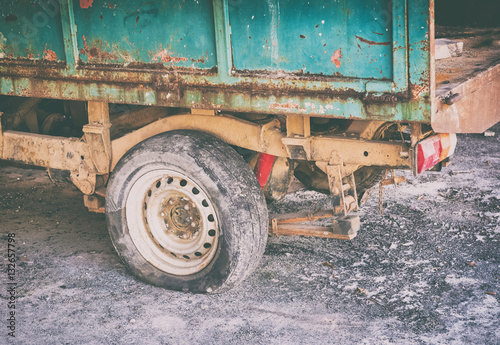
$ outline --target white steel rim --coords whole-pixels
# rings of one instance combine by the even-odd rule
[[[126,221],[132,241],[142,256],[155,267],[167,273],[174,275],[189,275],[199,272],[209,265],[217,252],[219,235],[219,224],[213,204],[204,190],[192,180],[182,173],[167,169],[158,169],[144,174],[135,181],[126,199]]]

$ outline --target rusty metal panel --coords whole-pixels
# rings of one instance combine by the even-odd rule
[[[175,0],[153,1],[146,0],[140,1],[96,1],[80,1],[74,8],[75,23],[78,29],[78,48],[80,60],[85,63],[98,64],[135,64],[139,67],[144,64],[154,64],[158,66],[211,69],[216,65],[215,38],[212,5],[209,1],[179,1]]]
[[[77,170],[82,163],[86,162],[93,171],[94,167],[91,162],[89,152],[88,145],[84,142],[76,138],[66,138],[24,133],[12,131],[5,131],[3,134],[3,149],[0,158],[37,166],[55,168],[53,169],[73,170]]]
[[[203,1],[187,1],[175,0],[106,2],[98,0],[60,0],[60,24],[62,30],[51,30],[52,43],[63,41],[57,51],[59,64],[50,65],[11,56],[0,58],[0,93],[9,95],[69,99],[249,112],[389,121],[410,121],[431,122],[432,65],[431,49],[433,14],[433,0],[358,0],[310,2],[299,0],[276,0],[247,2],[223,0]],[[0,33],[8,32],[8,23],[0,21]],[[255,25],[249,23],[258,17],[260,21]],[[4,2],[15,5],[14,0]],[[27,48],[19,45],[18,51]]]
[[[0,59],[17,59],[34,60],[57,61],[65,61],[65,56],[62,26],[59,4],[56,0],[20,0],[16,1],[2,1],[0,8]]]
[[[325,0],[312,2],[304,1],[282,0],[278,1],[246,1],[230,8],[230,15],[233,47],[234,68],[239,71],[261,71],[272,72],[281,71],[298,75],[311,74],[383,80],[393,79],[392,49],[393,43],[392,1],[388,0],[372,0],[364,1],[361,7],[359,1],[353,0],[334,2]],[[383,9],[388,15],[381,15],[376,9]]]

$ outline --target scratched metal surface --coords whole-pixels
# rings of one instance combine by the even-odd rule
[[[230,12],[234,66],[238,70],[253,70],[284,71],[288,73],[305,73],[359,78],[382,79],[391,79],[393,74],[392,63],[392,23],[374,9],[387,9],[391,7],[391,0],[370,0],[362,2],[356,0],[336,1],[308,1],[282,0],[280,1],[247,1],[238,6],[230,7]]]
[[[216,59],[213,12],[211,3],[207,1],[188,1],[167,0],[163,1],[130,1],[126,3],[94,1],[92,6],[74,6],[75,20],[78,30],[78,45],[81,61],[85,63],[157,63],[170,64],[180,67],[209,69],[215,66]]]
[[[315,2],[300,0],[257,0],[253,1],[229,0],[142,0],[138,1],[68,0],[55,1],[49,0],[4,0],[0,9],[0,94],[11,95],[181,107],[201,108],[273,114],[289,114],[396,121],[403,120],[431,122],[431,29],[433,21],[433,0],[324,0]],[[27,35],[28,26],[33,32]]]
[[[19,59],[42,60],[55,61],[60,57],[64,57],[64,50],[62,29],[60,13],[58,6],[50,5],[44,2],[38,5],[38,1],[28,0],[20,0],[16,1],[0,1],[0,58]]]

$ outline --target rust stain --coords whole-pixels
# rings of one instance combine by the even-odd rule
[[[163,50],[154,55],[152,59],[155,61],[159,60],[165,63],[177,63],[185,61],[189,60],[188,59],[184,57],[176,57],[171,55],[174,53],[170,53],[166,50],[168,49],[163,49]]]
[[[93,1],[94,0],[80,0],[80,7],[83,9],[88,9],[88,8],[92,7]]]
[[[80,52],[82,55],[86,55],[88,56],[88,60],[93,60],[93,59],[101,61],[109,60],[117,60],[117,55],[112,53],[107,52],[103,50],[102,49],[102,42],[99,41],[91,47],[88,46],[85,35],[82,35],[83,42],[84,48],[80,48]],[[108,43],[107,45],[109,47],[110,47]]]
[[[368,45],[372,45],[387,46],[391,44],[391,42],[379,42],[371,41],[356,35],[355,37],[362,42],[368,44]]]
[[[27,47],[25,50],[27,54],[28,59],[33,59],[34,57],[34,56]]]
[[[340,68],[341,67],[341,63],[342,53],[340,49],[338,49],[338,51],[337,49],[333,55],[332,54],[331,61],[334,65],[335,63],[336,68]]]
[[[288,110],[295,109],[299,109],[299,104],[289,102],[287,103],[282,104],[278,103],[274,103],[270,105],[270,109]]]
[[[57,56],[55,52],[49,49],[45,48],[44,51],[44,57],[42,57],[46,60],[53,61],[57,61]]]
[[[196,59],[191,58],[191,61],[194,63],[201,63],[205,64],[205,58],[203,55],[202,57],[196,60]],[[208,61],[208,56],[207,59]]]
[[[412,99],[417,99],[421,98],[421,95],[427,91],[426,87],[418,84],[412,84],[411,86],[410,84]]]

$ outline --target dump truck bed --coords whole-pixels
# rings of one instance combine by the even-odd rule
[[[488,121],[478,126],[448,124],[456,122],[452,115],[435,116],[442,106],[440,98],[445,90],[464,78],[469,80],[477,68],[459,68],[458,78],[455,67],[439,67],[435,82],[434,47],[434,0],[361,0],[311,2],[302,0],[240,1],[217,0],[209,1],[150,0],[113,2],[98,0],[63,0],[59,2],[17,1],[3,1],[0,13],[0,94],[18,96],[209,109],[232,112],[297,115],[359,120],[396,121],[432,123],[437,132],[481,131],[491,124],[493,115],[487,115]],[[466,114],[470,122],[481,123]],[[451,82],[445,88],[443,81]]]
[[[43,2],[10,0],[2,3],[0,27],[0,66],[1,94],[8,95],[222,110],[226,111],[283,114],[394,121],[403,120],[431,122],[431,61],[433,2],[428,0],[360,0],[310,2],[301,0],[273,1],[180,1],[176,0],[150,1],[80,1],[62,0],[58,9]]]
[[[479,133],[484,131],[500,121],[500,28],[479,29],[475,28],[451,27],[438,27],[436,35],[439,38],[444,38],[463,43],[463,52],[458,56],[436,60],[436,113],[432,120],[434,129],[441,132],[472,133]]]

